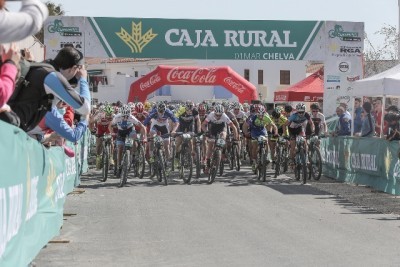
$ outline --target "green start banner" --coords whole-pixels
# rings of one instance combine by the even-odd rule
[[[363,40],[363,23],[357,22],[347,22],[355,31],[349,38],[346,29],[335,26],[342,24],[333,22],[327,26],[327,21],[288,21],[266,20],[222,20],[139,18],[87,17],[52,16],[44,23],[44,41],[47,57],[53,58],[63,46],[73,46],[83,52],[86,57],[115,58],[115,57],[138,58],[189,59],[268,60],[325,60],[327,54],[334,52],[336,48],[328,47],[327,40],[331,38],[340,39],[351,44]]]
[[[390,142],[379,138],[334,137],[322,139],[321,146],[321,154],[323,161],[323,171],[324,175],[335,178],[341,181],[360,184],[367,185],[390,194],[400,195],[400,170],[399,149],[399,143],[395,141]]]
[[[63,208],[66,195],[72,191],[75,186],[79,184],[79,175],[87,170],[87,153],[82,151],[87,147],[84,143],[87,137],[77,144],[68,143],[67,145],[75,150],[75,157],[70,158],[65,155],[64,150],[60,147],[45,148],[38,142],[30,137],[20,129],[0,121],[0,133],[2,137],[0,141],[0,167],[1,171],[0,182],[0,266],[4,267],[27,266],[35,257],[44,245],[55,236],[58,235],[63,222]]]

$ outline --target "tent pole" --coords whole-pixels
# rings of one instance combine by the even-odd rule
[[[380,137],[383,138],[384,119],[384,112],[386,104],[386,95],[383,95],[382,105],[381,110],[381,118],[380,133]]]
[[[353,96],[352,96],[350,101],[350,105],[352,114],[351,132],[351,135],[349,136],[354,136],[354,126],[355,112],[354,105],[355,101],[355,97]]]

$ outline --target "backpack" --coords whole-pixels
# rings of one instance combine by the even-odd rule
[[[19,120],[19,127],[26,132],[28,132],[36,127],[48,111],[51,110],[54,95],[50,94],[46,94],[44,86],[44,79],[50,72],[54,71],[54,67],[47,63],[31,62],[21,58],[20,65],[20,76],[16,81],[15,89],[8,102],[7,103],[11,108],[17,117],[15,120]],[[3,114],[0,118],[10,123],[8,116]]]

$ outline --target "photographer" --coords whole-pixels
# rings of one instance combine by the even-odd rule
[[[400,126],[399,124],[400,116],[398,108],[395,106],[389,106],[387,110],[387,114],[385,114],[384,119],[387,122],[388,126],[388,130],[386,138],[389,141],[396,140],[400,140]]]

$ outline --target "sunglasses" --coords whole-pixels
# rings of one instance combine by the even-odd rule
[[[299,114],[304,114],[306,112],[296,112]]]
[[[217,117],[221,117],[222,115],[222,113],[215,113],[216,118]]]
[[[313,113],[317,113],[319,111],[317,110],[312,110]]]

